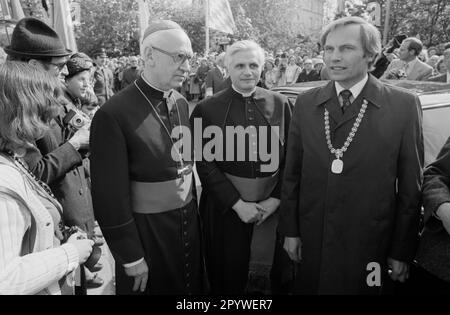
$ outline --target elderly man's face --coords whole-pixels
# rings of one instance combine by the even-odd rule
[[[165,38],[153,44],[152,55],[153,61],[150,69],[153,80],[157,81],[158,87],[164,90],[181,87],[183,83],[189,75],[190,67],[190,60],[193,54],[190,38],[181,30],[173,30],[168,32]]]
[[[248,93],[253,91],[260,79],[262,70],[262,65],[259,59],[258,54],[255,50],[246,50],[237,52],[231,57],[231,61],[229,67],[229,72],[231,80],[236,89],[243,93]]]
[[[355,84],[362,80],[368,71],[369,65],[373,58],[372,56],[366,54],[363,48],[361,38],[361,31],[359,25],[347,25],[338,28],[328,34],[325,44],[325,51],[324,60],[326,65],[329,70],[328,73],[331,79],[338,82],[345,88],[350,88]]]

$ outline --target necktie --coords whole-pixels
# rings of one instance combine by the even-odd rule
[[[351,105],[350,97],[352,96],[352,92],[349,90],[344,90],[340,92],[340,96],[342,97],[343,102],[341,107],[343,114],[347,108]]]

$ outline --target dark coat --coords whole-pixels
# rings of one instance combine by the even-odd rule
[[[89,167],[89,161],[83,158],[68,141],[69,134],[68,127],[62,123],[67,111],[62,105],[60,113],[51,123],[51,127],[42,138],[36,141],[36,147],[30,148],[27,153],[25,159],[33,173],[40,179],[49,185],[56,197],[63,207],[63,217],[65,225],[70,226],[77,226],[92,235],[94,231],[95,221],[93,212],[90,188]]]
[[[366,280],[369,273],[366,269],[369,263],[377,262],[385,272],[387,257],[410,263],[414,257],[419,226],[423,157],[422,115],[419,99],[408,91],[387,85],[370,76],[368,82],[358,97],[343,114],[336,93],[334,82],[299,95],[295,107],[290,130],[282,195],[280,219],[280,233],[287,237],[301,237],[303,261],[299,264],[297,281],[299,293],[320,294],[342,294],[377,293],[379,288],[368,288]],[[344,169],[341,175],[331,173],[331,162],[336,159],[327,146],[324,125],[324,108],[329,111],[333,147],[338,148],[344,145],[362,105],[363,98],[368,101],[368,108],[354,139],[343,158]]]
[[[110,69],[106,68],[96,68],[94,75],[94,91],[99,100],[100,105],[101,105],[113,96],[114,80],[114,76]]]
[[[123,89],[134,82],[134,81],[138,79],[142,72],[142,70],[138,68],[132,68],[130,67],[123,71],[123,77],[121,83],[121,89]]]
[[[315,81],[320,81],[321,79],[320,74],[314,69],[307,73],[306,74],[306,70],[304,70],[302,71],[297,79],[296,83],[306,82]]]
[[[441,221],[434,216],[439,206],[445,203],[450,203],[450,137],[442,149],[436,161],[429,166],[424,173],[423,198],[425,213],[425,227],[421,236],[421,240],[417,256],[417,260],[420,266],[441,279],[450,282],[450,235],[445,229]]]

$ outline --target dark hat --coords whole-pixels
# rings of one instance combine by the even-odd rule
[[[92,54],[94,58],[100,57],[105,58],[107,57],[106,50],[103,48],[101,48],[97,50]]]
[[[92,59],[87,56],[86,54],[82,53],[75,53],[75,54],[71,56],[67,63],[68,74],[65,78],[70,78],[84,71],[89,70],[93,68],[93,63]]]
[[[62,57],[70,55],[71,51],[66,48],[56,32],[44,22],[34,18],[24,18],[18,22],[13,32],[10,45],[5,48],[5,52],[9,55],[21,57],[39,58],[52,57]]]
[[[144,33],[143,40],[143,41],[150,35],[156,32],[174,29],[179,29],[183,30],[181,26],[175,22],[168,20],[158,20],[151,22],[147,28]]]

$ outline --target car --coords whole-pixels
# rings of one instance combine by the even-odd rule
[[[401,80],[386,80],[385,83],[407,89],[417,94],[420,99],[423,111],[423,127],[425,154],[425,165],[429,164],[435,160],[439,152],[447,140],[450,136],[450,84],[444,83],[415,81]],[[314,82],[299,83],[288,86],[276,87],[271,90],[284,94],[295,104],[296,99],[299,94],[313,88],[326,85],[329,81],[312,81]]]

